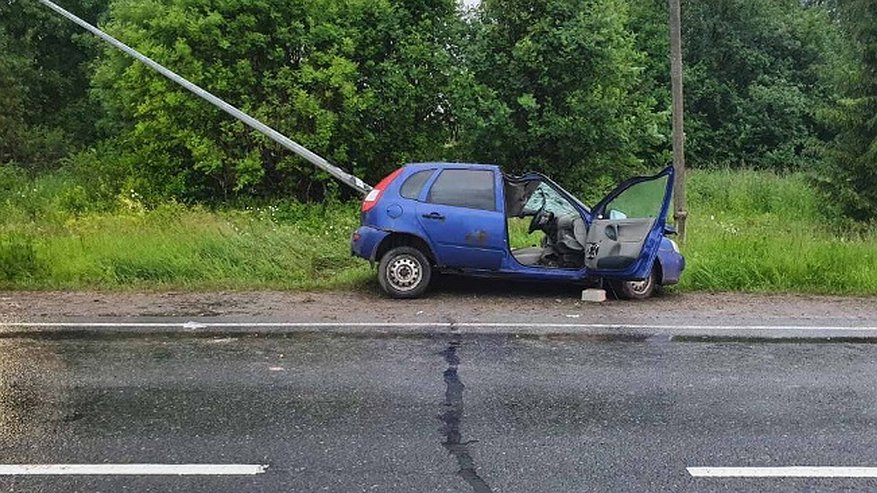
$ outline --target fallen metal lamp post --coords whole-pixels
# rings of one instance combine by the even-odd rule
[[[172,81],[176,83],[239,120],[250,127],[258,131],[339,180],[364,195],[374,188],[359,178],[350,174],[330,163],[325,159],[242,111],[142,54],[87,22],[48,0],[36,0],[44,5],[153,69]]]

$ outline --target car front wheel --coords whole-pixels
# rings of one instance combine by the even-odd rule
[[[611,286],[617,297],[624,299],[639,300],[646,299],[652,296],[655,292],[658,286],[657,269],[652,269],[649,275],[646,279],[640,280],[612,281]]]
[[[423,294],[428,287],[431,277],[431,265],[426,256],[418,249],[406,246],[400,246],[390,250],[380,260],[378,271],[378,278],[381,288],[390,296],[394,298],[416,298]]]

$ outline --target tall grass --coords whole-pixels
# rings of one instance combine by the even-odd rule
[[[349,289],[370,283],[374,275],[367,263],[349,255],[349,236],[358,223],[358,205],[339,203],[308,205],[286,203],[229,210],[214,210],[171,203],[147,210],[133,193],[116,197],[109,203],[94,203],[80,186],[60,174],[33,180],[0,167],[0,289]],[[688,262],[679,290],[877,294],[877,230],[843,228],[802,176],[750,171],[695,171],[689,176],[689,238],[683,250]],[[527,221],[512,221],[510,227],[515,246],[538,244],[539,235],[526,235]]]
[[[0,271],[0,287],[13,288],[63,289],[132,287],[143,288],[252,289],[261,288],[300,289],[343,288],[361,284],[369,278],[369,265],[350,257],[348,240],[355,211],[348,206],[327,210],[312,209],[309,213],[326,221],[320,228],[272,220],[263,211],[214,212],[166,206],[142,215],[91,215],[69,219],[62,225],[20,229],[9,235],[9,246],[0,249]]]
[[[682,248],[689,264],[679,287],[688,290],[826,293],[841,294],[877,294],[877,230],[854,227],[835,217],[833,204],[825,202],[800,174],[782,176],[767,172],[721,170],[692,172],[688,181],[690,206],[687,244]]]
[[[0,191],[4,191],[4,200],[0,201],[0,289],[107,289],[126,288],[149,289],[185,288],[200,289],[310,289],[343,288],[362,285],[372,277],[368,264],[350,256],[349,236],[358,223],[358,207],[354,204],[307,205],[287,203],[233,210],[210,210],[171,203],[149,210],[137,202],[136,194],[118,198],[111,212],[80,212],[80,204],[67,198],[70,188],[58,187],[55,177],[32,181],[0,176]]]

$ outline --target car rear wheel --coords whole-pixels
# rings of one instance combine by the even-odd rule
[[[378,278],[381,288],[390,296],[394,298],[417,298],[425,292],[431,280],[431,265],[426,256],[418,249],[406,246],[400,246],[390,250],[380,260],[378,271]]]
[[[637,300],[646,299],[652,296],[655,292],[658,286],[657,269],[652,269],[649,275],[646,279],[640,280],[612,281],[610,284],[617,297],[624,299]]]

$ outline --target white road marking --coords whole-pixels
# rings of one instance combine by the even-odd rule
[[[760,478],[877,478],[877,467],[827,467],[805,466],[792,466],[788,467],[688,467],[687,470],[692,477],[737,477]]]
[[[254,475],[264,473],[269,465],[251,464],[0,464],[0,476],[9,475]]]
[[[720,331],[755,330],[784,331],[866,331],[877,332],[877,326],[830,326],[808,325],[687,325],[665,324],[628,324],[624,323],[612,324],[497,322],[195,322],[186,322],[0,322],[0,327],[70,328],[181,328],[190,330],[216,328],[530,328],[599,330],[606,329],[691,331],[713,330]]]

